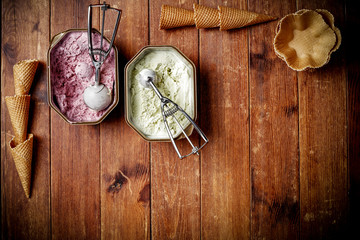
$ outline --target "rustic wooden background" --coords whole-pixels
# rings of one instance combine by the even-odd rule
[[[107,0],[111,5],[124,10],[116,41],[120,56],[120,83],[122,87],[124,64],[145,45],[175,45],[196,64],[198,75],[198,122],[211,141],[199,155],[179,161],[170,143],[149,143],[141,139],[124,121],[123,97],[116,109],[98,126],[72,126],[66,123],[47,105],[47,93],[46,58],[50,40],[53,35],[70,28],[87,28],[87,4],[99,1],[31,0],[3,0],[1,4],[2,19],[1,44],[1,235],[3,239],[248,239],[345,239],[359,226],[360,180],[360,105],[359,63],[360,49],[356,34],[360,26],[359,5],[356,1],[322,0],[245,0],[211,1]],[[335,15],[335,25],[341,29],[343,40],[340,49],[334,53],[329,64],[317,70],[298,73],[290,69],[274,54],[272,43],[277,21],[232,31],[221,32],[217,29],[199,30],[189,27],[165,31],[158,30],[161,4],[166,4],[191,9],[194,2],[213,7],[221,4],[280,17],[304,8],[310,9],[325,8]],[[37,57],[41,62],[31,92],[32,96],[29,129],[35,136],[33,163],[32,195],[29,200],[25,197],[7,144],[11,138],[12,128],[3,97],[14,94],[12,67],[17,61]],[[180,145],[184,147],[186,142],[180,140]]]

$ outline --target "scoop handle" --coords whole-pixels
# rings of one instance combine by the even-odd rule
[[[122,10],[110,7],[111,6],[104,1],[104,3],[102,4],[90,4],[88,8],[88,29],[87,27],[88,35],[88,43],[89,53],[91,57],[93,62],[98,62],[98,61],[102,62],[105,61],[111,50],[115,39],[119,24],[121,18]],[[100,48],[98,49],[94,49],[93,46],[91,33],[92,31],[92,8],[94,7],[100,7],[102,12],[103,12],[102,18],[101,35],[101,41]],[[104,30],[105,16],[105,12],[110,9],[117,12],[117,17],[110,42],[109,41],[109,46],[107,50],[103,49]],[[100,53],[100,57],[97,61],[94,56],[94,51],[99,51]]]
[[[94,86],[99,86],[100,84],[100,72],[101,64],[97,62],[94,63],[95,67],[95,81]]]
[[[153,81],[149,80],[151,81],[148,81],[149,84],[152,88],[156,94],[160,99],[163,103],[164,96],[163,98],[163,96],[154,84]]]

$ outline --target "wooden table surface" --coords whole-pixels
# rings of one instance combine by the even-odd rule
[[[255,239],[345,239],[349,232],[359,226],[360,178],[360,107],[359,60],[360,48],[355,35],[360,23],[359,4],[354,1],[317,0],[256,0],[198,1],[209,7],[223,5],[281,17],[303,8],[310,9],[325,8],[334,14],[336,26],[340,28],[343,37],[340,49],[334,53],[327,65],[314,71],[298,72],[292,70],[275,55],[272,44],[277,21],[231,31],[221,31],[217,29],[197,30],[194,26],[165,31],[158,29],[161,5],[166,4],[191,9],[194,1],[122,0],[107,0],[111,5],[124,11],[115,43],[120,55],[120,84],[123,91],[123,70],[126,63],[145,45],[172,45],[178,48],[196,64],[198,79],[198,123],[211,141],[199,155],[179,160],[170,143],[150,143],[143,140],[124,120],[124,100],[122,94],[118,106],[101,124],[94,126],[71,126],[48,106],[46,61],[49,42],[52,36],[69,28],[87,28],[87,7],[90,1],[40,0],[21,1],[2,0],[1,71],[1,235],[3,239]],[[4,97],[14,94],[12,67],[18,60],[35,58],[41,61],[31,91],[29,131],[35,135],[33,162],[31,199],[25,197],[8,145],[13,133]],[[179,143],[181,149],[187,145],[182,139]]]

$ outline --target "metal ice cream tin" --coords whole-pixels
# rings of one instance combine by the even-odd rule
[[[189,74],[189,98],[191,102],[191,107],[190,111],[193,116],[190,116],[195,120],[197,116],[197,101],[196,78],[196,68],[193,62],[180,51],[180,50],[173,46],[163,46],[145,46],[126,64],[124,73],[125,81],[124,79],[125,111],[125,119],[128,125],[140,135],[144,139],[148,141],[167,142],[171,141],[168,135],[160,137],[158,136],[145,133],[136,123],[133,113],[132,100],[132,91],[134,91],[131,86],[131,80],[135,77],[132,76],[137,64],[145,57],[150,53],[159,52],[166,52],[173,55],[174,59],[185,66],[186,70]],[[192,124],[188,124],[183,126],[187,136],[191,135],[193,128]],[[180,132],[174,136],[174,139],[180,139],[185,136]],[[153,107],[155,107],[160,109],[160,105],[158,105]]]
[[[81,121],[75,121],[68,118],[61,110],[54,95],[51,70],[52,66],[51,67],[52,52],[53,50],[67,34],[78,32],[87,32],[87,29],[69,29],[54,36],[50,42],[50,46],[48,50],[47,57],[47,68],[48,84],[47,88],[48,92],[48,102],[51,108],[58,114],[67,122],[74,125],[95,125],[101,123],[114,108],[115,108],[119,101],[119,87],[118,64],[118,51],[116,47],[112,46],[114,53],[115,62],[114,66],[115,70],[115,75],[112,94],[112,102],[107,109],[103,110],[101,117],[95,120],[91,120],[89,121],[85,120]],[[108,43],[111,41],[104,37]],[[98,30],[93,30],[99,34],[100,34]]]

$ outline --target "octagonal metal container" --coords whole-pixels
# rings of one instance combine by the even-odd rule
[[[59,33],[53,37],[50,42],[50,46],[47,54],[48,88],[48,102],[50,106],[56,113],[60,115],[62,119],[71,124],[76,125],[95,125],[101,123],[117,105],[119,101],[119,83],[118,78],[119,80],[118,71],[118,51],[115,46],[111,47],[114,49],[115,65],[115,80],[113,90],[113,101],[110,105],[106,110],[106,111],[100,119],[96,121],[87,121],[79,122],[73,121],[61,112],[54,98],[52,90],[51,73],[50,66],[51,60],[51,52],[54,47],[68,34],[74,32],[78,32],[82,31],[87,32],[87,29],[69,29],[69,30]],[[104,37],[105,40],[110,43],[109,39]],[[94,29],[99,35],[101,33]]]
[[[160,137],[147,134],[141,131],[138,126],[134,123],[132,114],[131,97],[131,90],[130,92],[132,73],[136,64],[148,54],[155,51],[165,51],[173,55],[175,59],[184,63],[189,70],[191,79],[191,91],[193,95],[191,96],[194,116],[191,116],[195,121],[197,117],[197,101],[196,78],[196,68],[193,62],[183,54],[180,50],[173,46],[162,45],[164,46],[145,46],[126,64],[124,73],[125,77],[124,83],[125,107],[125,119],[128,125],[138,133],[141,137],[147,141],[167,142],[171,140],[168,136],[164,137]],[[188,136],[190,136],[193,130],[193,126],[189,123],[185,126],[183,126]],[[180,132],[174,136],[174,139],[180,139],[185,136]],[[160,103],[158,107],[160,108]]]

